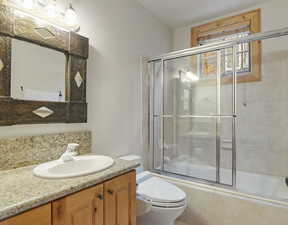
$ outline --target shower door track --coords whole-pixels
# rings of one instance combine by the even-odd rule
[[[244,37],[236,38],[232,40],[221,41],[201,46],[186,49],[172,52],[155,57],[149,58],[147,63],[151,62],[164,60],[173,59],[186,56],[199,54],[212,51],[216,51],[222,49],[228,48],[243,43],[247,43],[255,41],[259,41],[267,39],[275,38],[288,35],[288,27],[283,28],[266,32],[252,34],[248,36]]]
[[[237,116],[225,115],[220,115],[214,114],[216,115],[153,115],[154,118],[213,118],[217,117],[226,118],[236,117]]]
[[[181,174],[175,173],[169,171],[165,171],[158,169],[152,168],[150,171],[157,174],[165,176],[171,176],[171,177],[185,180],[194,182],[198,182],[198,183],[211,185],[223,187],[227,188],[234,189],[233,185],[226,184],[220,183],[215,182],[217,181],[210,180],[203,178],[195,177],[188,175]]]

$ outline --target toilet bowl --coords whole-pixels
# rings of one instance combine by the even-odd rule
[[[146,171],[141,173],[137,174],[137,225],[174,225],[175,221],[184,211],[186,207],[186,193],[174,185]]]

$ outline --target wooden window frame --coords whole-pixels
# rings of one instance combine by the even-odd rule
[[[228,30],[226,28],[237,27],[241,24],[248,24],[250,29],[249,30],[251,34],[257,33],[261,32],[261,9],[257,9],[252,11],[246,12],[238,15],[225,18],[191,28],[191,46],[194,47],[199,45],[199,37],[205,33],[217,31],[224,32]],[[255,41],[250,43],[251,71],[240,75],[242,76],[237,76],[237,82],[250,82],[261,81],[261,72],[262,56],[262,52],[261,41]],[[224,77],[221,83],[232,83],[232,77]]]

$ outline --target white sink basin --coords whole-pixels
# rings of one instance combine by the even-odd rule
[[[74,160],[66,162],[64,162],[61,160],[57,160],[45,163],[35,167],[33,171],[34,175],[44,178],[52,179],[69,178],[75,177],[82,176],[94,173],[107,169],[113,165],[114,161],[111,157],[103,156],[90,155],[88,156],[80,156],[74,157]]]

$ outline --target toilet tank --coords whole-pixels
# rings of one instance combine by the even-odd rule
[[[143,172],[143,165],[141,156],[137,155],[124,155],[126,156],[119,157],[119,159],[124,160],[131,161],[135,161],[139,163],[140,165],[140,166],[136,168],[136,172],[137,174]]]

